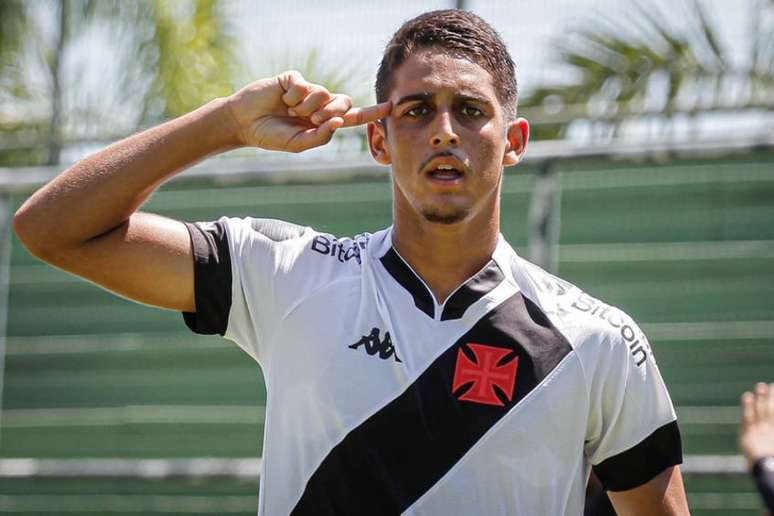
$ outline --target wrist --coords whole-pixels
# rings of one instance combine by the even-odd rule
[[[774,456],[765,456],[755,460],[752,465],[751,469],[754,475],[767,474],[774,474]]]
[[[200,115],[207,126],[208,147],[209,146],[218,152],[225,152],[225,151],[245,146],[244,139],[242,135],[241,129],[234,117],[229,102],[229,97],[220,97],[212,100],[202,106],[194,112]]]
[[[244,134],[243,128],[235,112],[233,95],[224,97],[215,100],[220,101],[222,111],[228,122],[231,136],[236,145],[242,147],[248,145]]]

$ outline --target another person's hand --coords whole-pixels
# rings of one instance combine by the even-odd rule
[[[774,384],[758,383],[752,392],[746,392],[741,396],[742,418],[739,441],[741,450],[745,457],[750,468],[759,460],[766,457],[774,457]]]
[[[241,142],[245,145],[271,150],[299,152],[326,144],[338,128],[364,124],[388,116],[391,110],[390,102],[359,108],[353,107],[350,96],[330,92],[322,86],[307,82],[298,71],[286,71],[274,77],[255,81],[227,98],[229,108],[238,127]]]

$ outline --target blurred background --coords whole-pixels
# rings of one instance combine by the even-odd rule
[[[373,101],[373,80],[384,45],[401,22],[427,9],[465,7],[487,19],[503,36],[517,64],[521,114],[531,121],[534,136],[524,164],[507,170],[504,181],[502,231],[517,251],[635,317],[648,335],[678,411],[686,456],[684,471],[689,502],[694,515],[754,515],[763,511],[737,449],[738,397],[756,381],[774,379],[774,0],[648,0],[392,1],[350,2],[203,0],[0,0],[0,336],[0,514],[255,514],[266,393],[259,367],[230,341],[190,334],[176,313],[133,304],[33,259],[9,231],[9,217],[32,191],[80,157],[132,133],[180,115],[259,78],[290,68],[363,104]],[[291,157],[244,148],[206,161],[165,185],[144,208],[184,220],[211,220],[223,215],[281,218],[345,236],[375,230],[391,223],[389,172],[369,160],[363,130],[342,130],[327,147]]]

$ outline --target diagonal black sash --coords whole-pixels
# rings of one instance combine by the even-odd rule
[[[444,352],[402,393],[348,434],[330,452],[307,482],[305,490],[293,510],[292,515],[394,515],[403,512],[445,475],[484,434],[543,379],[571,350],[570,345],[534,304],[519,293],[502,303],[476,323],[474,327]],[[498,349],[500,367],[518,360],[514,388],[509,399],[504,389],[491,387],[502,405],[459,400],[478,385],[474,383],[459,385],[456,392],[452,391],[458,359],[468,365],[482,358],[472,351],[471,343]]]

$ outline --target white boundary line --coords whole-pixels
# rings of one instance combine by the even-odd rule
[[[183,349],[187,351],[194,350],[211,350],[236,349],[233,343],[221,338],[204,338],[188,335],[182,332],[175,333],[146,333],[81,334],[71,335],[22,336],[13,336],[8,338],[8,355],[40,355],[51,354],[96,353],[101,352],[108,353],[131,352],[142,351],[146,352],[163,351]]]
[[[745,460],[743,456],[737,455],[732,456],[728,455],[689,455],[684,457],[684,462],[680,469],[685,473],[690,474],[747,474],[748,472]]]
[[[759,241],[716,241],[682,242],[628,243],[602,244],[564,244],[559,246],[560,264],[567,263],[630,262],[639,261],[653,262],[658,261],[710,260],[745,259],[769,259],[774,258],[774,240],[761,240]]]
[[[49,477],[117,477],[164,478],[177,476],[192,477],[232,477],[258,479],[261,467],[261,458],[238,458],[230,459],[207,457],[182,459],[135,459],[115,458],[93,459],[42,459],[28,458],[0,459],[0,478]]]
[[[41,408],[8,409],[3,412],[3,425],[6,429],[13,428],[99,427],[129,425],[185,424],[261,425],[265,420],[265,407],[261,405],[234,406],[188,405],[136,405],[115,407]],[[727,425],[738,426],[740,417],[739,407],[722,405],[710,406],[686,406],[677,406],[678,419],[681,424],[692,425]]]
[[[229,459],[209,457],[182,459],[133,459],[115,458],[93,459],[44,459],[26,458],[0,459],[0,478],[59,477],[129,477],[157,479],[180,476],[185,477],[234,477],[248,479],[256,479],[260,476],[261,458],[239,458]],[[681,470],[687,474],[747,474],[745,459],[741,456],[710,455],[690,455],[685,457]]]
[[[697,341],[743,339],[765,339],[770,340],[774,332],[774,320],[762,320],[760,321],[710,321],[655,323],[642,323],[641,325],[650,341]]]
[[[205,496],[168,495],[156,494],[13,494],[11,495],[0,495],[0,513],[24,514],[29,513],[61,514],[66,513],[79,515],[88,514],[96,514],[100,515],[120,513],[163,514],[215,514],[256,512],[257,500],[256,495],[237,495],[209,494]]]

